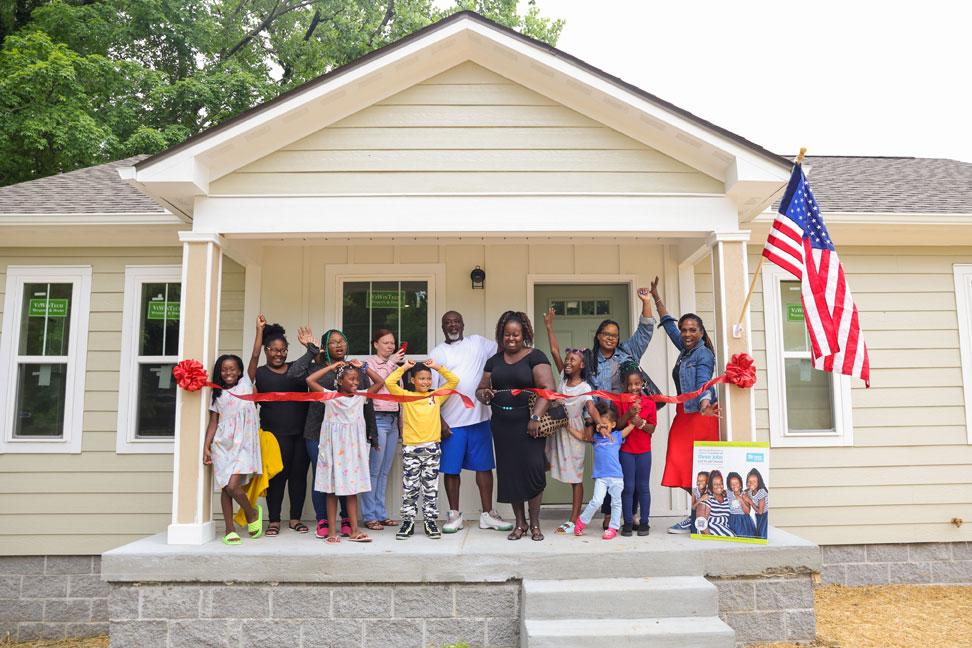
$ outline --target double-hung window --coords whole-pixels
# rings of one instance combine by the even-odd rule
[[[80,453],[81,445],[86,353],[91,285],[91,266],[8,266],[0,353],[0,451],[32,453]]]
[[[181,288],[181,266],[126,266],[118,422],[117,452],[122,453],[158,453],[171,452],[173,447],[175,420],[176,385],[171,372],[178,359]]]
[[[763,300],[767,361],[769,423],[771,444],[778,447],[825,446],[853,446],[853,433],[851,411],[850,379],[846,376],[813,369],[809,339],[802,306],[800,282],[776,266],[765,264],[763,268]]]

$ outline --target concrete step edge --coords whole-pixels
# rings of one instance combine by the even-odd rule
[[[537,637],[568,637],[572,638],[622,636],[626,637],[655,635],[660,636],[700,636],[709,635],[735,638],[735,631],[718,617],[709,617],[659,617],[635,619],[584,619],[528,620],[524,621],[524,628],[528,638]]]
[[[660,591],[683,590],[701,590],[716,591],[716,586],[701,576],[673,576],[667,577],[617,578],[539,580],[531,579],[523,579],[523,590],[525,595],[535,594],[539,595],[554,594],[558,595],[583,594],[602,592]]]

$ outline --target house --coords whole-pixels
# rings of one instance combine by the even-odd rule
[[[448,308],[463,313],[468,331],[490,335],[498,314],[510,308],[526,311],[536,322],[548,307],[557,308],[560,341],[584,346],[596,321],[611,316],[630,328],[636,320],[634,289],[659,276],[670,310],[702,314],[723,367],[732,353],[751,352],[759,368],[755,390],[721,389],[723,438],[771,442],[772,523],[823,547],[824,579],[835,582],[971,582],[972,454],[972,163],[912,158],[811,157],[804,163],[847,272],[870,351],[872,387],[811,370],[792,280],[766,263],[738,337],[732,334],[792,162],[581,61],[467,12],[448,18],[162,152],[0,188],[0,286],[4,286],[0,360],[0,553],[18,557],[24,588],[39,568],[52,579],[66,572],[65,588],[97,578],[98,554],[163,530],[170,545],[202,545],[214,537],[211,476],[200,460],[208,404],[203,393],[176,393],[170,367],[187,357],[211,367],[216,354],[249,350],[258,313],[287,327],[343,328],[356,355],[368,353],[369,316],[385,306],[367,298],[374,290],[399,293],[392,310],[417,358],[443,339],[437,319]],[[675,353],[663,335],[652,342],[641,364],[668,394]],[[685,495],[655,486],[652,515],[673,517],[686,511]],[[654,481],[664,465],[665,433],[655,435]],[[88,600],[89,630],[94,632],[104,589]],[[487,273],[482,290],[472,285],[469,273],[478,267]],[[546,501],[561,502],[567,494],[551,487]],[[465,508],[478,508],[474,493],[463,491]],[[672,412],[663,410],[658,429],[666,430]]]

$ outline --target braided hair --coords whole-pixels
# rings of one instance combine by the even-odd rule
[[[702,341],[707,348],[714,353],[714,347],[708,335],[701,317],[693,313],[686,313],[681,316],[678,321],[679,330],[685,320],[694,320],[702,331]]]
[[[324,359],[324,364],[327,365],[332,364],[330,354],[328,348],[330,337],[333,333],[339,334],[344,339],[346,346],[348,343],[348,338],[340,329],[329,329],[322,335],[320,348]]]
[[[623,390],[626,390],[629,377],[633,375],[638,375],[645,384],[645,377],[638,363],[632,360],[626,360],[619,368],[620,382]]]
[[[336,390],[343,377],[347,371],[352,370],[357,370],[349,363],[346,362],[336,369],[335,374],[335,388]]]
[[[498,347],[502,350],[504,331],[506,324],[512,321],[518,323],[521,327],[524,345],[532,348],[534,339],[534,332],[532,324],[529,318],[524,312],[508,310],[501,315],[497,323],[496,330],[496,339]]]
[[[263,345],[268,349],[271,343],[277,340],[281,340],[286,348],[290,346],[285,335],[285,328],[276,323],[272,324],[268,324],[264,327],[263,336]]]

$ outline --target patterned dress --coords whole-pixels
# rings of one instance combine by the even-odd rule
[[[254,389],[251,381],[244,374],[235,386],[228,390],[224,390],[209,409],[219,415],[219,422],[210,448],[215,484],[220,489],[228,485],[231,475],[240,474],[245,476],[244,483],[248,482],[252,476],[262,473],[262,461],[260,448],[258,415],[255,403],[235,398],[232,394],[245,395],[253,393]]]
[[[554,434],[547,438],[546,454],[550,467],[550,474],[553,479],[570,484],[582,483],[584,478],[585,456],[588,444],[578,440],[565,428],[561,428]],[[569,427],[583,432],[585,426],[583,416],[586,404],[592,400],[591,395],[583,396],[578,395],[592,390],[587,382],[583,381],[572,387],[562,383],[559,392],[572,397],[565,402]]]
[[[370,448],[366,440],[364,414],[363,410],[367,399],[363,396],[356,395],[349,397],[340,397],[327,401],[322,424],[319,445],[319,456],[317,464],[314,487],[316,491],[343,496],[369,492],[371,488],[369,461]]]
[[[749,513],[745,512],[742,506],[742,492],[738,499],[733,492],[729,490],[728,497],[730,506],[729,527],[733,534],[738,537],[756,537],[757,530],[754,522]]]
[[[729,527],[730,509],[730,502],[727,495],[721,503],[715,496],[711,496],[705,502],[709,509],[707,530],[711,535],[724,536],[734,536]]]

